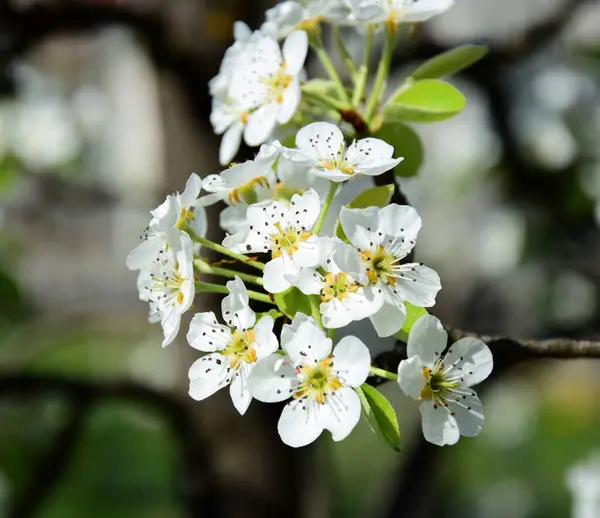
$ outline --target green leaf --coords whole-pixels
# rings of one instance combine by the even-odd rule
[[[364,383],[361,387],[354,387],[360,399],[364,414],[373,432],[383,438],[394,451],[400,452],[400,436],[399,427],[396,414],[390,403],[378,390]]]
[[[489,51],[488,47],[484,45],[462,45],[438,55],[428,60],[419,66],[410,76],[413,80],[432,79],[441,78],[455,74],[481,60]]]
[[[300,290],[294,287],[291,287],[283,292],[272,295],[281,312],[291,319],[299,312],[304,313],[307,315],[311,315],[311,305],[308,296],[303,294]]]
[[[462,111],[467,103],[463,94],[451,84],[439,80],[425,79],[408,86],[400,91],[384,108],[384,122],[390,120],[422,123],[443,121],[456,115]]]
[[[393,169],[395,175],[401,177],[410,177],[416,175],[423,161],[423,148],[420,137],[413,129],[399,122],[385,122],[374,136],[385,141],[394,147],[394,156],[401,156],[405,159]]]
[[[395,337],[402,341],[406,343],[408,339],[408,336],[413,326],[419,318],[423,316],[429,314],[425,308],[415,306],[409,302],[405,301],[406,314],[406,318],[402,329],[395,334]]]
[[[394,184],[375,187],[362,192],[347,205],[348,208],[365,208],[373,206],[380,207],[384,207],[389,204],[394,192]],[[336,224],[334,235],[347,242],[347,238],[342,228],[339,219]]]

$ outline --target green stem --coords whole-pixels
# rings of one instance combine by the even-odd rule
[[[335,335],[335,329],[331,328],[327,330],[327,337],[333,340]]]
[[[302,95],[309,99],[320,103],[327,107],[332,108],[338,112],[346,109],[349,107],[345,104],[336,99],[328,96],[319,94],[302,89]]]
[[[357,76],[357,70],[355,65],[350,54],[345,45],[342,38],[340,29],[338,25],[333,25],[333,33],[334,41],[337,47],[341,57],[353,81],[355,81]]]
[[[229,290],[224,286],[216,284],[199,281],[195,283],[196,293],[215,293],[230,294]],[[268,295],[250,290],[247,291],[247,292],[250,299],[273,305],[276,305],[270,298]]]
[[[358,108],[364,94],[368,77],[368,73],[371,53],[373,40],[374,30],[373,26],[369,24],[367,27],[367,34],[365,40],[365,46],[363,58],[363,62],[358,73],[353,94],[352,102],[353,108]]]
[[[344,86],[327,51],[324,46],[321,38],[319,34],[314,34],[310,39],[311,46],[319,58],[323,66],[336,86],[341,101],[345,104],[345,108],[348,108],[350,101]]]
[[[317,235],[321,229],[326,215],[333,199],[336,193],[338,186],[336,182],[331,181],[329,191],[320,212],[317,220],[313,228],[312,232]]]
[[[371,366],[368,372],[372,375],[387,379],[393,381],[397,381],[398,379],[398,375],[394,373],[378,368]]]
[[[320,328],[323,328],[321,317],[320,308],[320,304],[318,296],[312,295],[308,297],[311,308],[311,315],[316,322]]]
[[[237,276],[243,281],[261,286],[263,286],[263,281],[262,277],[252,275],[224,268],[209,265],[206,261],[200,258],[194,259],[194,266],[202,273],[213,275],[216,275],[228,278],[233,279]]]
[[[205,247],[249,265],[263,271],[265,266],[263,263],[251,259],[245,255],[233,252],[219,244],[214,243],[209,240],[198,235],[187,227],[186,231],[194,241]]]
[[[369,124],[380,102],[385,89],[386,84],[396,39],[394,35],[386,34],[385,44],[381,60],[378,67],[373,87],[364,115],[364,118]]]

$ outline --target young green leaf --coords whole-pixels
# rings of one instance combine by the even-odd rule
[[[283,292],[279,293],[273,295],[274,300],[278,306],[281,312],[291,319],[299,312],[311,315],[311,305],[308,296],[303,294],[300,290],[294,287],[291,287]]]
[[[354,387],[360,399],[364,414],[373,432],[383,438],[394,451],[400,452],[400,436],[399,427],[395,411],[387,399],[378,391],[374,388],[364,383],[361,387]]]
[[[371,206],[384,207],[389,204],[394,192],[394,185],[390,184],[391,185],[380,186],[369,189],[360,194],[347,205],[348,208],[366,208]],[[335,227],[334,235],[343,240],[347,242],[347,238],[342,228],[339,220],[338,220]]]
[[[394,156],[401,156],[405,159],[397,165],[393,170],[395,175],[401,177],[408,177],[415,176],[418,172],[423,160],[423,148],[420,137],[413,129],[399,122],[388,121],[383,123],[381,127],[374,136],[385,141],[394,147]]]
[[[415,306],[409,302],[405,301],[406,314],[406,318],[402,329],[395,334],[395,337],[402,341],[406,343],[408,339],[408,336],[413,326],[417,320],[428,313],[425,308]]]
[[[384,117],[384,122],[391,121],[417,122],[421,123],[432,122],[438,122],[453,117],[462,111],[467,103],[465,97],[460,91],[450,84],[439,80],[431,79],[427,79],[417,82],[400,91],[398,95],[388,102],[383,111]]]
[[[462,45],[433,57],[422,64],[409,75],[413,80],[434,79],[450,76],[459,72],[472,65],[483,58],[489,51],[488,47],[484,45]]]

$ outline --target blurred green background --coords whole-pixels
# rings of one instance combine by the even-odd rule
[[[205,82],[216,72],[236,18],[258,27],[272,2],[236,0],[88,0],[68,1],[2,0],[0,14],[0,516],[54,518],[219,516],[509,518],[600,518],[600,464],[573,471],[600,451],[600,364],[593,361],[546,362],[521,366],[481,389],[487,424],[481,436],[442,450],[423,445],[416,406],[391,384],[382,387],[398,411],[405,453],[393,455],[363,423],[340,445],[323,436],[315,446],[296,452],[280,444],[275,428],[279,408],[253,403],[247,417],[239,417],[224,394],[198,404],[187,397],[187,368],[196,357],[181,337],[165,351],[160,348],[160,330],[146,322],[146,307],[136,298],[135,275],[125,269],[124,258],[165,193],[180,189],[192,170],[202,175],[217,171],[218,141],[207,122],[211,106]],[[487,42],[493,50],[485,61],[453,80],[467,95],[470,104],[463,114],[442,124],[414,126],[425,144],[426,158],[418,177],[402,180],[402,188],[425,221],[416,254],[440,273],[444,286],[433,312],[449,325],[476,332],[526,337],[600,338],[600,2],[588,0],[459,0],[452,10],[415,31],[412,42],[398,50],[395,63],[397,74],[436,51],[463,43]],[[394,347],[355,327],[376,354]],[[343,34],[352,52],[360,53],[360,39],[351,30]],[[580,504],[596,494],[596,514]],[[211,308],[219,299],[198,299],[197,308]],[[308,63],[312,77],[321,73],[317,63]],[[356,181],[354,193],[369,185]]]

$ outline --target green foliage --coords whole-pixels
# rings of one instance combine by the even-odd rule
[[[356,387],[355,389],[360,399],[364,414],[373,432],[382,437],[394,451],[400,452],[400,436],[399,427],[395,411],[390,403],[379,391],[367,384],[364,384],[360,387]]]
[[[416,175],[423,161],[424,152],[420,137],[413,129],[399,122],[384,122],[381,127],[374,136],[385,141],[394,147],[395,155],[404,157],[404,160],[393,169],[395,175],[401,177],[410,177]]]
[[[302,91],[305,93],[323,96],[336,97],[337,95],[337,87],[335,81],[320,78],[316,78],[305,82],[302,86]]]
[[[413,326],[419,318],[423,316],[429,314],[425,308],[415,306],[410,303],[405,301],[405,307],[407,312],[405,321],[403,326],[401,330],[395,334],[395,337],[402,341],[406,343],[408,339],[408,336]]]
[[[405,87],[400,89],[399,93],[392,98],[384,108],[384,121],[392,121],[427,123],[443,121],[456,115],[464,109],[466,102],[464,95],[452,85],[443,81],[432,79],[425,80],[409,83]]]
[[[409,75],[415,81],[426,79],[435,79],[449,76],[457,73],[469,67],[484,57],[489,51],[488,47],[484,45],[462,45],[433,57],[422,64]]]
[[[349,208],[365,208],[373,206],[380,207],[384,207],[389,204],[394,191],[394,185],[390,184],[391,185],[380,186],[369,189],[361,193],[346,206]],[[342,228],[339,219],[336,225],[334,235],[347,242],[347,238]]]
[[[283,292],[272,295],[281,312],[291,319],[299,312],[308,315],[312,314],[311,306],[309,296],[305,295],[298,289],[294,287],[291,287]]]

